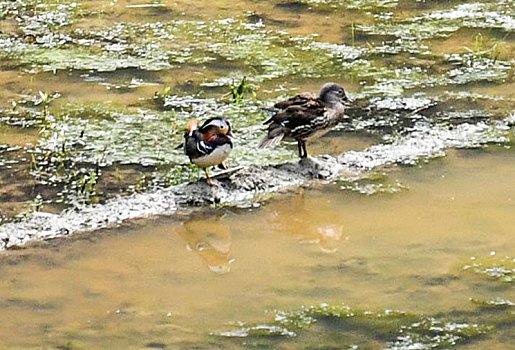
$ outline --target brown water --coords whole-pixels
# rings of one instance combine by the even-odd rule
[[[485,301],[501,298],[515,303],[514,285],[463,269],[473,261],[515,255],[515,150],[493,147],[484,150],[450,151],[448,156],[420,166],[387,168],[380,181],[357,183],[363,193],[384,182],[399,192],[368,195],[342,188],[356,185],[339,183],[303,189],[250,210],[219,208],[196,214],[142,219],[115,228],[27,246],[23,249],[0,252],[0,349],[347,349],[352,342],[362,349],[384,349],[401,334],[397,332],[383,338],[356,324],[339,330],[345,343],[332,339],[330,322],[313,331],[301,330],[298,337],[225,339],[216,334],[239,327],[234,322],[271,323],[275,310],[298,310],[303,305],[347,303],[353,309],[377,313],[391,309],[458,322],[500,326],[482,337],[460,345],[467,349],[515,349],[513,305],[498,313],[478,308],[469,298]],[[353,97],[360,96],[364,111],[370,98],[432,96],[443,105],[423,116],[435,124],[468,122],[468,111],[478,118],[504,118],[513,113],[515,41],[509,2],[489,1],[452,13],[463,1],[391,1],[393,6],[378,6],[389,1],[250,1],[97,0],[78,2],[79,13],[71,15],[72,23],[61,27],[38,22],[39,33],[27,33],[15,15],[0,14],[0,41],[9,38],[20,44],[46,43],[48,32],[74,38],[51,49],[76,59],[78,66],[49,69],[59,64],[42,44],[19,54],[0,53],[0,118],[19,111],[21,117],[0,119],[0,180],[0,218],[28,214],[37,195],[45,200],[42,211],[60,211],[59,193],[66,189],[71,198],[79,196],[70,184],[46,182],[57,174],[71,182],[80,180],[79,175],[58,171],[74,163],[73,168],[96,169],[97,152],[85,153],[91,164],[74,159],[78,140],[72,131],[82,127],[86,149],[107,140],[116,161],[102,169],[97,191],[107,199],[136,187],[152,170],[134,160],[134,154],[149,152],[145,140],[156,138],[156,131],[171,128],[162,145],[156,140],[150,152],[178,155],[173,161],[165,157],[158,161],[171,168],[187,161],[180,150],[171,150],[169,145],[179,143],[187,119],[208,117],[183,110],[161,110],[164,91],[181,96],[227,100],[228,84],[212,88],[201,85],[223,77],[236,83],[245,75],[252,81],[257,100],[270,107],[279,95],[289,96],[301,91],[317,91],[326,79],[341,82]],[[313,155],[361,150],[410,130],[395,126],[396,110],[358,126],[351,123],[308,146]],[[155,42],[171,69],[119,68],[113,71],[85,67],[83,53],[114,59],[107,47],[119,40],[128,45],[120,60],[132,55],[140,59],[155,53],[146,46]],[[266,116],[243,108],[255,99],[247,94],[240,112],[231,114],[240,138],[236,149],[256,153],[244,134],[255,131]],[[55,126],[62,133],[57,150],[68,148],[64,163],[45,169],[46,156],[35,162],[31,155],[46,154],[44,130]],[[213,33],[207,33],[201,24],[176,31],[177,40],[160,38],[159,31],[141,31],[142,25],[170,24],[180,27],[180,21],[214,23]],[[356,69],[352,58],[340,58],[339,49],[352,47],[363,51]],[[72,1],[34,0],[41,12]],[[262,21],[266,32],[254,40],[245,26]],[[42,91],[61,95],[46,106],[34,103]],[[193,60],[210,56],[214,61],[179,60],[171,52],[191,50]],[[412,23],[408,20],[442,10],[452,11]],[[277,63],[278,77],[266,77],[270,61]],[[234,58],[209,46],[235,47]],[[127,124],[110,110],[142,120]],[[293,151],[278,158],[285,162],[295,156],[296,146],[282,146]],[[335,45],[333,49],[307,50],[311,44]],[[138,135],[122,133],[116,125],[141,131]],[[499,61],[512,66],[511,71],[499,74]],[[386,91],[366,90],[382,80]],[[77,42],[82,38],[96,40],[92,48]],[[490,16],[473,17],[477,7]],[[116,32],[119,22],[132,30]],[[238,26],[216,21],[232,18]],[[395,86],[414,85],[396,93]],[[33,54],[36,64],[23,61]],[[458,54],[461,59],[448,61],[451,54]],[[86,107],[87,113],[70,112]],[[159,116],[154,119],[142,118],[147,114]],[[0,0],[0,10],[9,2]],[[323,69],[311,71],[318,63]]]
[[[231,321],[256,321],[269,319],[268,311],[276,309],[288,310],[323,302],[344,302],[352,307],[375,312],[394,309],[431,315],[453,311],[471,311],[475,309],[469,298],[485,300],[500,297],[514,301],[514,288],[462,269],[474,257],[513,255],[515,218],[515,154],[514,150],[455,151],[424,166],[392,169],[388,178],[409,188],[394,195],[380,194],[369,196],[339,189],[339,184],[304,190],[253,210],[217,210],[205,217],[185,221],[164,217],[125,224],[120,228],[39,244],[26,249],[0,253],[0,348],[21,348],[138,349],[155,346],[179,349],[246,348],[245,340],[222,344],[209,332],[223,331]],[[490,338],[464,347],[478,349],[503,349],[514,348],[494,334]],[[382,349],[386,344],[369,342],[364,348]]]

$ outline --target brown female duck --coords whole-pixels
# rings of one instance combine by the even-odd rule
[[[351,102],[346,93],[343,87],[335,83],[326,83],[322,87],[318,95],[308,92],[303,93],[284,101],[276,103],[274,107],[278,109],[264,124],[269,124],[267,134],[259,143],[258,148],[264,148],[278,145],[283,138],[295,139],[298,143],[298,149],[300,158],[302,159],[308,156],[306,148],[306,141],[320,137],[329,131],[341,121],[344,115],[344,105]]]

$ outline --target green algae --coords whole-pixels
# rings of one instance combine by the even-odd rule
[[[31,44],[7,37],[0,44],[5,57],[18,58],[21,64],[26,66],[33,71],[82,70],[103,72],[129,68],[135,68],[147,71],[172,69],[184,64],[198,65],[220,60],[239,62],[241,67],[239,75],[252,75],[252,81],[259,82],[285,76],[298,75],[306,77],[320,77],[331,71],[342,72],[341,68],[335,71],[343,62],[352,60],[360,55],[360,51],[343,45],[333,45],[329,47],[316,43],[310,38],[291,38],[286,33],[267,30],[261,22],[251,23],[238,19],[230,18],[209,23],[194,21],[172,21],[168,23],[128,24],[119,24],[111,28],[96,32],[75,31],[62,38],[52,40],[52,45]],[[222,82],[216,79],[211,82],[206,82],[206,86],[218,86]],[[319,50],[328,52],[320,56]],[[224,81],[225,77],[219,77]]]
[[[187,122],[192,119],[202,120],[214,116],[223,116],[233,121],[237,147],[234,151],[234,158],[231,162],[239,165],[283,161],[288,154],[285,150],[278,149],[257,154],[254,149],[262,135],[259,124],[267,117],[261,109],[262,104],[256,102],[232,103],[203,97],[170,95],[164,98],[162,111],[140,109],[135,113],[123,112],[111,107],[96,104],[88,105],[69,106],[61,110],[58,117],[49,114],[46,119],[46,125],[41,134],[39,148],[58,151],[63,144],[74,145],[74,158],[76,162],[99,161],[101,165],[109,165],[113,163],[151,165],[170,163],[183,163],[188,162],[181,149],[175,149],[182,144]]]
[[[167,62],[168,58],[158,51],[148,49],[145,53],[145,57],[129,55],[125,55],[114,52],[100,52],[96,53],[84,48],[79,47],[75,49],[42,49],[38,48],[31,50],[27,50],[22,54],[19,62],[35,70],[47,71],[66,70],[78,70],[102,72],[110,72],[122,69],[133,68],[150,71],[157,71],[173,67]]]
[[[220,59],[239,62],[243,69],[239,71],[240,76],[247,75],[249,81],[258,83],[282,77],[293,76],[316,78],[326,75],[332,76],[350,70],[351,61],[361,56],[360,50],[344,45],[319,43],[308,37],[291,37],[285,32],[268,30],[262,22],[251,23],[244,19],[237,19],[229,18],[209,23],[197,23],[179,22],[177,28],[170,29],[175,40],[189,42],[188,47],[190,51],[198,50],[205,53],[203,57],[212,57],[214,61]],[[203,86],[217,86],[226,85],[225,77],[205,84]]]
[[[462,4],[450,9],[433,11],[417,17],[406,19],[377,21],[374,25],[358,25],[356,29],[369,34],[384,36],[394,36],[409,41],[413,41],[446,37],[462,28],[496,28],[508,32],[513,32],[515,29],[515,22],[510,14],[514,11],[512,2],[502,0],[489,3],[472,3]]]
[[[510,309],[514,307],[515,307],[515,303],[507,299],[501,298],[502,297],[498,297],[488,300],[481,300],[470,298],[471,302],[481,309],[494,310],[501,310]]]
[[[299,338],[299,342],[306,342],[307,333],[311,334],[308,339],[315,337],[318,339],[317,347],[333,346],[339,343],[351,348],[364,346],[368,347],[373,344],[382,343],[388,349],[430,349],[447,348],[479,337],[490,332],[493,327],[471,323],[444,321],[431,317],[390,310],[380,313],[350,309],[348,305],[323,303],[319,305],[306,307],[293,311],[274,311],[274,318],[272,322],[253,324],[237,323],[238,328],[228,331],[212,333],[225,338],[244,338],[250,342],[255,338],[268,339],[267,347],[271,347],[274,342],[279,342],[283,339],[294,338]]]
[[[417,42],[423,37],[421,28],[412,29],[414,38],[384,29],[391,35],[399,36],[401,41],[361,48],[348,45],[319,42],[313,37],[291,37],[287,32],[270,30],[261,22],[253,23],[247,18],[229,18],[210,22],[177,20],[167,22],[136,24],[122,23],[100,30],[77,30],[67,33],[66,38],[53,39],[50,46],[40,43],[10,43],[11,38],[5,39],[4,50],[7,57],[19,57],[20,63],[33,71],[80,70],[104,72],[130,68],[149,71],[174,70],[186,64],[195,66],[200,64],[220,66],[224,62],[237,63],[237,69],[231,72],[218,72],[220,76],[204,81],[201,86],[210,87],[230,86],[231,81],[246,76],[250,82],[259,84],[265,81],[289,77],[318,78],[322,77],[340,79],[346,75],[365,83],[363,92],[367,94],[400,95],[407,89],[430,87],[437,85],[462,84],[478,81],[496,81],[507,78],[511,63],[495,60],[488,62],[476,57],[472,60],[467,56],[442,57],[442,64],[453,66],[449,73],[439,77],[425,68],[405,66],[403,61],[397,66],[381,65],[372,57],[387,53],[411,52],[418,55],[427,56],[428,49]],[[376,29],[361,27],[362,31],[378,35],[383,35]],[[436,26],[441,28],[440,18],[453,17],[434,14]],[[429,18],[419,19],[426,25]],[[434,29],[428,28],[427,33],[434,33]]]
[[[136,185],[131,185],[132,189],[137,192],[143,192],[149,189],[163,188],[183,183],[196,181],[204,177],[203,173],[201,169],[190,163],[185,164],[159,164],[151,174],[144,174]]]
[[[431,88],[437,86],[463,85],[478,82],[499,82],[509,78],[513,73],[512,61],[498,61],[497,44],[487,50],[475,50],[471,52],[448,54],[441,56],[433,55],[426,44],[429,39],[445,38],[463,28],[482,28],[487,23],[492,26],[509,32],[513,31],[513,19],[508,14],[512,9],[512,5],[503,1],[496,4],[464,4],[448,10],[433,11],[421,16],[408,19],[395,19],[378,17],[376,22],[372,25],[356,25],[357,32],[367,34],[372,38],[392,38],[387,40],[382,39],[381,44],[372,43],[368,54],[379,55],[398,55],[402,53],[409,53],[412,59],[417,58],[432,62],[430,66],[411,65],[409,60],[402,59],[391,69],[384,67],[374,75],[375,79],[364,86],[363,93],[395,96],[404,94],[406,90],[417,88]]]
[[[485,275],[492,279],[507,283],[513,283],[515,280],[515,259],[507,256],[501,257],[493,254],[488,257],[479,258],[473,257],[470,262],[463,267],[464,269],[481,275]]]
[[[4,109],[0,108],[0,122],[6,125],[24,128],[36,128],[41,127],[44,123],[44,118],[43,113],[33,110],[34,109],[20,108],[19,107],[14,109]]]
[[[86,104],[75,104],[69,105],[62,107],[59,111],[61,115],[65,115],[72,119],[81,119],[106,120],[115,121],[115,113],[120,112],[116,108],[108,104],[96,103],[88,103]]]
[[[438,63],[443,72],[440,74],[436,74],[427,68],[417,66],[413,67],[406,66],[402,67],[375,69],[374,79],[369,83],[365,83],[362,92],[365,95],[392,96],[404,96],[408,90],[431,88],[439,86],[445,87],[456,85],[463,85],[481,82],[497,82],[506,80],[512,75],[513,69],[511,62],[492,59],[481,55],[477,55],[473,53],[464,53],[462,54],[453,54],[445,55]]]
[[[447,73],[446,77],[448,85],[457,84],[465,84],[480,81],[490,82],[501,81],[510,77],[512,70],[512,66],[510,62],[503,61],[483,55],[472,53],[467,53],[463,54],[455,54],[445,55],[446,62],[453,68]]]
[[[355,192],[369,196],[370,195],[383,194],[392,195],[409,189],[404,185],[397,181],[390,181],[386,173],[373,173],[355,180],[350,179],[348,180],[340,181],[340,189]]]
[[[351,1],[343,0],[300,0],[299,3],[301,3],[317,7],[343,8],[363,11],[370,10],[374,10],[376,11],[384,9],[395,8],[398,4],[398,0],[349,0]]]

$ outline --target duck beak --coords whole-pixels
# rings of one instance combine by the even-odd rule
[[[347,106],[352,104],[355,101],[349,97],[345,95],[342,99],[342,104],[347,105]]]
[[[218,132],[223,135],[225,135],[232,138],[234,137],[233,133],[230,130],[226,129],[218,129]]]

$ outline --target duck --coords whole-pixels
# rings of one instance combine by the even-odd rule
[[[315,139],[324,135],[337,125],[343,118],[345,109],[344,105],[349,105],[352,101],[348,96],[344,88],[339,84],[332,82],[328,82],[323,85],[318,94],[310,92],[304,92],[286,100],[276,103],[271,111],[271,116],[263,123],[268,125],[267,134],[262,138],[257,147],[259,149],[276,146],[284,139],[292,139],[297,141],[299,156],[302,160],[308,157],[306,146],[306,141]]]
[[[184,135],[184,151],[192,163],[204,170],[206,177],[206,182],[211,185],[216,185],[216,181],[209,176],[208,168],[214,166],[218,166],[223,169],[227,169],[228,167],[225,161],[233,149],[231,124],[228,119],[221,117],[213,117],[206,120],[199,128],[198,120],[190,120],[187,125],[187,130]]]

